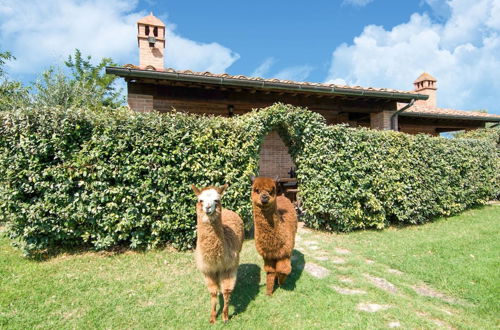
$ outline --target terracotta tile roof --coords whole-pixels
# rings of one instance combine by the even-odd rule
[[[399,115],[404,116],[412,117],[412,115],[416,117],[418,116],[425,117],[439,117],[444,118],[446,117],[458,119],[462,118],[465,119],[471,119],[491,121],[500,121],[500,115],[486,113],[473,111],[468,111],[445,108],[435,108],[427,106],[419,105],[415,105],[410,108]]]
[[[137,23],[145,24],[149,25],[165,27],[165,25],[161,20],[156,17],[151,13],[151,14],[138,20]]]
[[[145,67],[139,67],[131,64],[127,64],[123,67],[131,69],[154,71],[187,75],[211,77],[215,77],[235,79],[241,80],[242,82],[247,81],[269,82],[274,83],[278,83],[286,85],[296,85],[312,87],[316,86],[318,87],[347,89],[351,90],[380,92],[404,94],[409,96],[411,95],[420,96],[421,99],[422,94],[419,94],[413,91],[405,91],[386,88],[363,87],[359,86],[351,86],[334,84],[324,83],[306,82],[278,79],[274,78],[272,79],[257,77],[252,77],[241,75],[230,75],[226,73],[220,74],[215,74],[207,71],[205,72],[197,72],[189,70],[176,70],[172,68],[158,69],[151,66]]]
[[[436,78],[435,78],[431,75],[425,72],[424,72],[413,82],[416,83],[424,81],[432,81],[437,82]]]

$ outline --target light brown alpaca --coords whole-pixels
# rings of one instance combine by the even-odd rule
[[[291,272],[291,257],[294,246],[297,229],[297,217],[295,209],[290,200],[283,196],[277,196],[277,190],[276,183],[272,178],[258,177],[253,180],[251,199],[252,198],[255,235],[255,242],[258,253],[264,258],[264,269],[267,274],[267,278],[266,282],[268,295],[272,295],[276,278],[278,279],[278,285],[282,285],[287,277]]]
[[[193,185],[192,188],[198,199],[196,207],[197,215],[197,244],[195,253],[197,268],[204,274],[206,282],[211,298],[211,308],[210,323],[215,323],[216,319],[216,313],[217,297],[219,292],[223,293],[224,303],[222,317],[224,322],[228,322],[228,310],[230,298],[236,282],[237,269],[239,264],[239,254],[241,250],[244,236],[244,227],[242,219],[235,212],[222,208],[220,200],[223,192],[227,187],[227,184],[221,187],[206,187],[201,190]]]

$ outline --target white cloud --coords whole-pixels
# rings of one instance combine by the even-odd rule
[[[257,67],[251,75],[251,76],[256,77],[266,77],[269,71],[272,66],[276,62],[274,58],[273,57],[269,57],[264,60],[259,67]]]
[[[429,5],[432,9],[433,14],[440,18],[445,19],[449,17],[451,12],[450,11],[450,7],[447,2],[447,0],[424,0],[425,3]]]
[[[442,23],[436,23],[426,14],[413,14],[408,22],[387,30],[380,26],[369,25],[350,45],[342,44],[334,50],[327,81],[332,82],[336,79],[341,79],[352,85],[383,87],[411,90],[414,79],[424,71],[436,77],[438,81],[438,106],[462,109],[488,109],[490,113],[500,113],[496,98],[500,89],[500,7],[498,0],[480,0],[476,1],[452,0],[445,3],[449,6],[450,16]]]
[[[77,48],[85,55],[89,54],[95,59],[110,57],[120,64],[132,63],[138,65],[138,53],[136,37],[136,21],[149,13],[137,11],[137,1],[115,0],[102,1],[90,0],[74,0],[28,1],[0,0],[0,42],[3,50],[10,50],[18,59],[9,63],[11,72],[24,74],[39,73],[49,65],[60,64]],[[169,29],[166,50],[166,67],[204,71],[224,72],[240,56],[215,42],[204,44],[181,37]],[[166,22],[168,28],[174,25],[170,22]]]
[[[264,60],[254,71],[251,76],[257,77],[270,78],[275,78],[284,80],[301,81],[305,81],[308,77],[313,69],[314,68],[308,65],[303,65],[287,67],[278,71],[274,73],[270,73],[271,67],[277,62],[273,57],[269,57]]]
[[[363,7],[372,2],[374,0],[345,0],[341,3],[344,5],[350,5],[359,7]]]
[[[286,80],[301,81],[305,81],[310,74],[313,69],[311,66],[305,65],[301,65],[303,66],[297,66],[285,68],[273,76],[276,78]]]
[[[237,60],[241,57],[229,49],[215,42],[209,43],[201,43],[187,39],[175,34],[172,29],[167,28],[166,36],[165,63],[166,67],[172,67],[179,70],[208,71],[215,73],[222,73]]]

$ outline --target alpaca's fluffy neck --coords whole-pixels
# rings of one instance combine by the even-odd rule
[[[220,250],[224,248],[224,232],[222,227],[221,210],[216,210],[213,215],[208,215],[202,211],[198,211],[197,230],[197,238],[198,246],[203,250],[209,250],[212,254],[216,250]],[[202,221],[207,220],[209,221]]]
[[[263,219],[266,221],[269,226],[273,227],[275,226],[275,222],[279,219],[279,215],[277,211],[277,207],[275,202],[274,204],[270,205],[266,208],[262,208],[254,205],[253,209],[254,213],[254,217],[257,219]],[[258,222],[257,225],[259,224]]]

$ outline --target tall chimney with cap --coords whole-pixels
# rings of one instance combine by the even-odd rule
[[[164,66],[165,30],[165,26],[163,22],[156,17],[151,14],[137,21],[138,32],[137,36],[139,51],[139,65],[141,69],[162,70]]]
[[[414,103],[421,105],[429,107],[436,108],[437,106],[437,80],[429,74],[424,72],[414,81],[415,91],[420,94],[424,94],[430,97],[426,100],[418,100]]]

